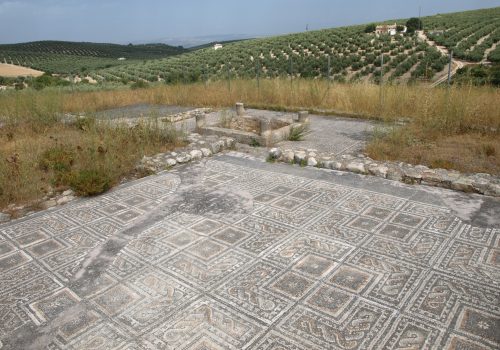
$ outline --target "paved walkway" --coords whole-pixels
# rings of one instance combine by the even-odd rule
[[[376,125],[376,123],[366,120],[330,116],[310,115],[310,122],[309,129],[302,141],[287,141],[281,142],[276,145],[284,149],[290,149],[294,150],[303,149],[314,149],[321,153],[332,155],[355,154],[362,152],[370,136]],[[270,111],[266,110],[246,109],[246,115],[270,118],[276,118],[286,120],[291,122],[297,117],[297,113]],[[221,112],[213,112],[208,117],[208,124],[213,125],[220,121]],[[194,125],[190,128],[186,122],[187,130],[194,130]]]
[[[300,148],[307,149],[315,149],[320,153],[333,155],[354,154],[362,153],[371,134],[375,127],[375,123],[365,120],[327,116],[310,115],[310,122],[309,131],[302,141],[288,141],[282,142],[277,145],[283,149],[289,149],[296,150]]]
[[[86,199],[18,221],[0,226],[0,349],[430,349],[498,349],[500,342],[500,244],[499,202],[489,198],[409,186],[376,178],[258,161],[225,154],[118,187],[103,196]]]

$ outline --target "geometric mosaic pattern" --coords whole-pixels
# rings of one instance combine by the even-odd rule
[[[81,200],[63,207],[0,226],[0,349],[46,348],[51,349],[499,349],[500,343],[500,228],[478,228],[461,222],[448,208],[377,192],[376,186],[371,190],[339,185],[333,175],[325,180],[236,165],[215,158],[121,186],[102,196]]]

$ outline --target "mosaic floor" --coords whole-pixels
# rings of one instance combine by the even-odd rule
[[[277,164],[260,163],[223,156],[131,183],[96,198],[84,200],[0,227],[0,349],[486,349],[498,349],[500,344],[500,228],[473,227],[460,220],[439,200],[419,189],[376,179],[365,180],[358,176],[287,166],[287,172]]]

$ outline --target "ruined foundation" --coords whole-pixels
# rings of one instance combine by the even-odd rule
[[[229,119],[225,119],[214,126],[207,126],[205,118],[205,115],[197,115],[196,120],[197,132],[201,134],[223,136],[234,138],[237,142],[252,145],[270,146],[276,143],[287,139],[293,128],[301,127],[309,122],[308,116],[308,112],[299,112],[296,119],[292,120],[288,120],[277,118],[271,118],[246,115],[243,103],[237,103],[235,107],[235,113]]]

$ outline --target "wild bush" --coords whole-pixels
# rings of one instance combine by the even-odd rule
[[[112,180],[110,176],[107,172],[102,169],[96,168],[91,168],[87,169],[83,169],[73,173],[70,178],[70,185],[73,190],[79,195],[84,196],[93,196],[102,193],[106,191],[110,188],[112,184]]]

